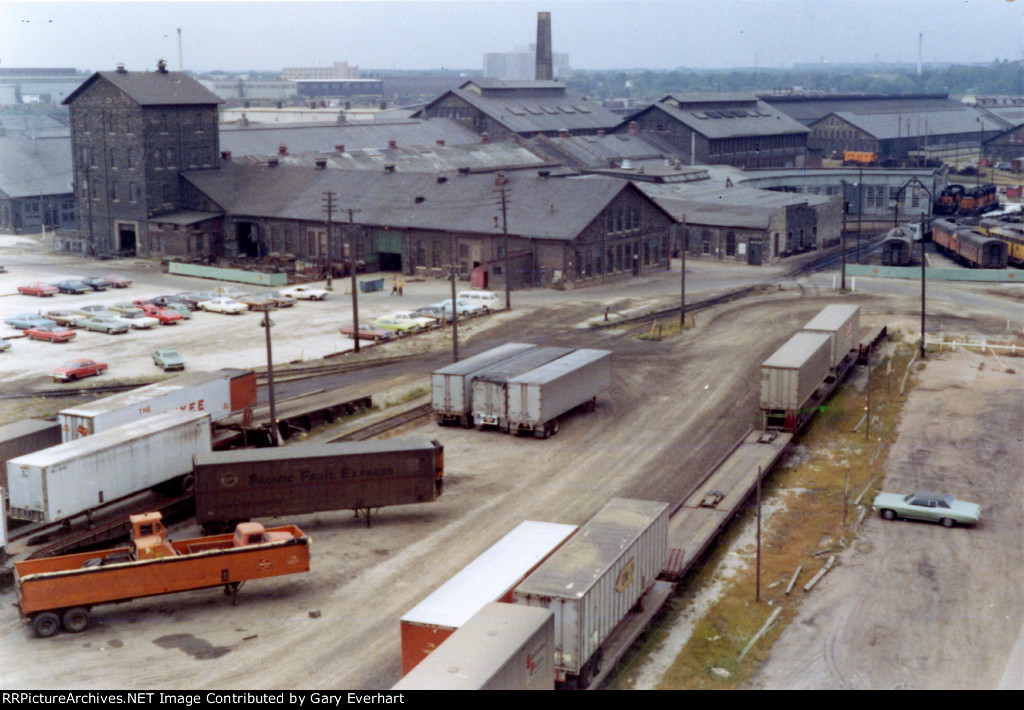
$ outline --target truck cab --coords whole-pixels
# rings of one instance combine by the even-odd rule
[[[129,516],[132,532],[132,539],[131,552],[133,559],[138,560],[156,559],[161,557],[174,556],[178,554],[166,540],[166,529],[162,522],[162,515],[157,511]]]
[[[233,540],[233,547],[242,547],[259,544],[289,540],[293,537],[290,533],[282,531],[274,532],[267,532],[262,524],[253,522],[245,522],[237,524]]]

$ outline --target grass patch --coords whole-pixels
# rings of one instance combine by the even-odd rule
[[[638,339],[643,340],[659,341],[671,337],[676,336],[687,330],[692,329],[695,325],[694,314],[687,314],[685,321],[685,325],[681,325],[678,318],[658,320],[654,321],[648,331],[637,336]]]
[[[867,387],[857,388],[851,381],[837,391],[794,442],[787,460],[763,481],[762,505],[769,519],[762,526],[760,602],[755,599],[756,581],[755,542],[752,534],[756,512],[754,500],[748,501],[728,530],[713,547],[702,568],[681,585],[662,624],[649,632],[650,641],[633,657],[627,658],[611,685],[620,689],[632,686],[629,676],[642,656],[669,637],[668,628],[695,599],[708,597],[710,585],[719,584],[720,592],[693,623],[693,631],[662,678],[659,689],[734,689],[748,680],[771,651],[772,644],[798,612],[804,586],[832,554],[838,555],[855,542],[861,513],[868,509],[879,484],[877,476],[895,436],[903,401],[899,393],[899,384],[914,352],[913,344],[899,343],[886,358],[876,357],[870,375],[870,413]],[[777,607],[784,609],[767,634],[740,661],[741,652]],[[785,595],[785,589],[799,566],[803,567],[791,594]]]

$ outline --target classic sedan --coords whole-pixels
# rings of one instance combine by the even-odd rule
[[[360,340],[370,340],[378,342],[396,337],[395,332],[391,330],[376,327],[367,323],[359,323],[358,336]],[[340,328],[340,333],[354,339],[356,338],[356,330],[351,323]]]
[[[8,325],[18,330],[24,330],[41,325],[56,324],[54,320],[48,318],[35,313],[26,313],[7,318],[4,322]]]
[[[60,325],[68,327],[78,327],[79,323],[88,316],[65,310],[52,310],[42,314],[47,318],[55,322]]]
[[[166,308],[162,308],[153,304],[146,304],[138,308],[147,316],[157,319],[162,325],[171,325],[175,324],[186,317],[183,313],[170,307]],[[187,317],[191,317],[187,307],[182,306],[185,314],[189,314]]]
[[[129,278],[114,274],[112,274],[102,277],[114,288],[126,288],[132,285],[133,281]]]
[[[59,293],[76,294],[83,294],[86,292],[91,290],[88,286],[80,281],[74,280],[64,280],[53,284],[57,288]]]
[[[49,297],[59,292],[59,290],[56,286],[46,283],[40,282],[36,282],[24,286],[20,286],[16,289],[20,294],[41,297]]]
[[[266,291],[257,294],[258,297],[273,300],[278,307],[291,307],[295,305],[296,301],[294,297],[286,295],[276,291]]]
[[[327,291],[303,285],[280,290],[280,293],[291,296],[296,299],[301,300],[325,300],[327,296]]]
[[[415,324],[419,330],[428,330],[438,326],[438,320],[430,317],[419,314],[413,311],[401,311],[388,314],[388,316],[401,320],[408,321]]]
[[[48,325],[42,324],[25,330],[24,333],[30,339],[47,341],[52,343],[69,341],[76,337],[76,332],[64,326],[53,324]]]
[[[246,305],[251,310],[260,310],[268,308],[276,308],[277,305],[275,300],[250,294],[241,294],[233,298]]]
[[[88,276],[81,279],[81,281],[91,288],[94,291],[104,291],[111,287],[111,284],[105,278],[96,276]]]
[[[81,327],[87,330],[107,333],[108,334],[122,334],[128,332],[129,326],[113,316],[93,316],[81,322]]]
[[[433,306],[426,306],[416,309],[414,312],[420,316],[431,318],[440,323],[443,319],[446,323],[451,321],[450,314],[450,308],[447,312],[439,307]]]
[[[889,493],[879,493],[871,504],[873,509],[879,511],[882,517],[887,520],[899,518],[938,522],[947,527],[952,527],[957,524],[966,525],[974,525],[979,521],[981,512],[980,504],[956,500],[950,495],[926,491],[919,491],[909,495]]]
[[[110,311],[108,307],[104,305],[97,305],[95,304],[72,309],[72,313],[83,315],[89,317],[93,317],[99,315],[114,316],[114,312]]]
[[[49,375],[58,381],[71,381],[82,377],[98,375],[107,369],[107,364],[94,361],[90,359],[75,359],[64,363],[61,367],[55,368]]]
[[[141,312],[141,307],[132,303],[125,302],[121,302],[105,307],[109,310],[119,314],[134,313]]]
[[[398,335],[412,333],[421,330],[420,326],[412,321],[395,318],[391,316],[385,316],[375,320],[371,323],[375,328],[393,331]]]
[[[248,306],[233,299],[224,297],[205,300],[200,302],[200,306],[201,310],[226,314],[239,314],[248,310]]]
[[[176,350],[166,349],[152,351],[152,358],[155,365],[164,371],[181,370],[185,370],[185,363],[184,359]]]
[[[455,310],[459,317],[483,314],[488,313],[488,309],[483,303],[476,303],[460,299],[455,300],[456,307]],[[452,310],[452,299],[445,299],[447,300],[431,305],[443,310],[448,318]]]
[[[160,324],[159,318],[147,316],[141,309],[130,312],[120,314],[114,318],[127,325],[131,328],[136,330],[147,329]]]

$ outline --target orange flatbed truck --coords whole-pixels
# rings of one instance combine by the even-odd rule
[[[244,581],[309,571],[310,539],[295,525],[265,529],[260,523],[239,523],[234,533],[177,541],[168,540],[159,512],[131,515],[132,539],[128,547],[16,562],[14,566],[18,605],[22,617],[29,620],[39,637],[53,636],[62,628],[74,634],[88,627],[92,606],[177,592],[222,586],[226,594],[235,594]]]

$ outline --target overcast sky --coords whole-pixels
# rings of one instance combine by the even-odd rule
[[[73,67],[84,70],[113,70],[121,62],[131,70],[153,69],[159,57],[178,70],[177,28],[182,30],[183,63],[185,70],[278,70],[286,66],[326,65],[341,60],[364,69],[462,69],[480,71],[484,52],[508,52],[536,41],[537,12],[551,12],[554,52],[567,53],[573,69],[783,67],[797,63],[918,62],[918,35],[923,32],[923,61],[972,63],[1021,58],[1024,48],[1024,0],[567,0],[537,3],[532,0],[425,1],[219,2],[0,2],[0,67]]]

